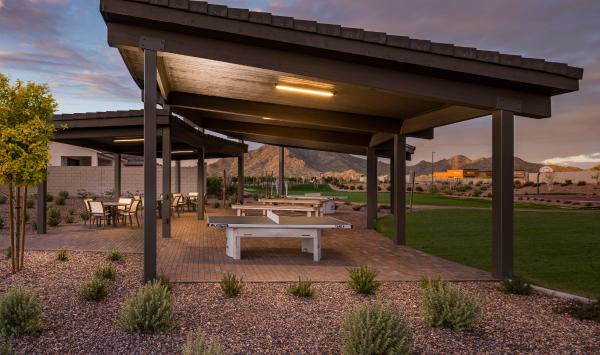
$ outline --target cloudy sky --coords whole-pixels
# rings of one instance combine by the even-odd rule
[[[232,6],[268,11],[277,14],[437,41],[568,63],[585,69],[580,91],[553,99],[553,117],[545,120],[516,118],[515,154],[530,161],[566,164],[586,167],[600,163],[600,1],[596,0],[415,0],[411,1],[391,0],[218,0],[213,2]],[[0,0],[0,70],[14,78],[49,83],[59,102],[62,113],[141,108],[139,93],[116,51],[106,45],[106,28],[99,14],[97,0]],[[431,141],[414,140],[409,142],[417,146],[416,161],[430,158],[434,150],[436,159],[460,153],[472,158],[491,155],[491,130],[490,117],[436,129],[436,138]]]

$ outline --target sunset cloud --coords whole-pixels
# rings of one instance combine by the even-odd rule
[[[572,156],[562,157],[556,157],[548,159],[543,160],[542,163],[545,164],[566,165],[570,165],[578,163],[600,163],[600,152],[595,153],[585,154]]]

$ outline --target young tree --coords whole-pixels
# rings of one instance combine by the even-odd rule
[[[6,75],[0,73],[0,184],[7,185],[9,189],[9,231],[11,242],[12,271],[15,273],[23,268],[25,237],[26,210],[23,210],[27,203],[27,196],[28,188],[37,185],[45,180],[49,155],[48,146],[54,132],[54,127],[50,121],[57,105],[46,84],[38,84],[30,82],[24,83],[18,79],[12,86],[9,79]]]

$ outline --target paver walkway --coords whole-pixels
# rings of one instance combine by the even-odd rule
[[[312,261],[312,255],[300,252],[300,240],[292,238],[250,238],[242,240],[242,260],[233,260],[225,255],[225,234],[223,229],[207,228],[205,221],[197,221],[194,213],[182,213],[180,217],[173,218],[172,239],[161,238],[159,223],[158,250],[159,272],[178,282],[195,282],[218,281],[227,270],[243,276],[246,281],[294,281],[299,277],[316,281],[344,281],[348,278],[346,268],[367,264],[379,270],[379,279],[383,281],[407,281],[418,280],[425,276],[438,277],[449,280],[492,280],[490,274],[427,254],[411,248],[397,246],[390,240],[375,231],[366,229],[365,212],[355,212],[351,210],[341,210],[334,217],[351,222],[355,227],[351,230],[327,230],[323,232],[322,247],[322,260],[316,263]],[[143,234],[141,228],[121,227],[116,228],[108,227],[100,228],[77,225],[52,228],[47,235],[31,235],[26,242],[29,250],[55,250],[62,249],[86,251],[105,251],[116,250],[126,253],[141,253],[143,249]],[[209,214],[232,214],[231,210],[213,210]],[[8,243],[7,236],[1,236],[0,247],[6,247]]]

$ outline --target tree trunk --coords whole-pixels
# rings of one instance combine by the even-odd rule
[[[14,226],[14,195],[13,186],[12,182],[9,186],[9,230],[11,242],[10,251],[11,251],[12,273],[16,273],[15,253],[16,247],[16,242]]]
[[[22,226],[20,240],[20,257],[19,259],[20,263],[18,266],[18,270],[23,270],[24,260],[25,239],[26,233],[27,210],[27,195],[28,189],[25,185],[24,189],[23,202],[24,210],[22,218]]]
[[[21,229],[21,220],[22,216],[21,209],[21,187],[17,186],[16,189],[16,207],[15,205],[16,213],[16,218],[14,222],[16,226],[15,239],[15,248],[14,252],[12,256],[14,261],[15,267],[15,272],[19,272],[21,263],[20,260],[21,253],[20,249]]]

